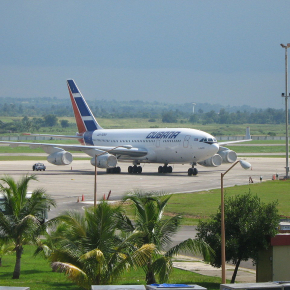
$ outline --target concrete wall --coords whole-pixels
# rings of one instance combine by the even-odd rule
[[[2,136],[0,137],[0,141],[33,141],[38,140],[36,141],[51,140],[55,140],[59,139],[60,140],[59,138],[55,138],[39,136],[30,136],[20,135],[18,136]]]

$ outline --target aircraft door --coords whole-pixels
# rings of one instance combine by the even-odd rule
[[[188,148],[189,144],[189,140],[191,136],[190,135],[186,135],[183,142],[183,146],[184,148]]]
[[[156,139],[155,142],[155,144],[157,148],[160,147],[160,139]]]

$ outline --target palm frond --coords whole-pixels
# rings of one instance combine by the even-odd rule
[[[131,255],[131,260],[133,263],[133,265],[139,266],[143,267],[142,266],[148,262],[148,260],[152,255],[155,249],[156,248],[154,244],[144,244]]]
[[[152,265],[152,268],[154,272],[154,274],[158,276],[160,283],[164,283],[167,282],[172,271],[173,266],[172,261],[169,257],[161,256],[159,258],[155,259],[155,260]]]
[[[188,239],[173,247],[166,252],[165,256],[170,257],[171,257],[180,253],[181,251],[196,254],[201,254],[203,257],[205,261],[210,261],[212,255],[214,255],[214,251],[212,250],[208,244],[201,240],[195,239]]]
[[[83,261],[93,258],[100,263],[103,263],[105,260],[103,252],[98,249],[94,249],[94,250],[88,252],[79,257],[80,260]]]
[[[88,278],[86,274],[86,273],[76,266],[69,263],[57,262],[55,262],[51,264],[53,271],[63,272],[67,275],[69,279],[73,281],[78,285],[82,287],[87,288],[91,285],[88,284]]]
[[[171,243],[172,239],[171,239],[173,235],[177,233],[177,232],[180,227],[182,216],[178,215],[175,216],[170,218],[162,221],[158,224],[158,238],[161,248],[162,249]]]
[[[5,215],[4,213],[0,211],[0,238],[4,238],[11,237],[13,236],[15,232],[14,229],[14,221],[12,217],[10,216]]]

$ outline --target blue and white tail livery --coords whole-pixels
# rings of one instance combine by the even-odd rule
[[[75,80],[67,80],[67,84],[75,117],[79,133],[84,133],[87,131],[93,131],[98,130],[103,128],[98,124],[93,115],[90,109],[74,81]]]
[[[128,167],[128,173],[142,173],[142,164],[149,163],[159,163],[158,173],[172,173],[172,166],[169,164],[190,164],[190,168],[187,170],[188,175],[196,175],[198,172],[196,165],[200,165],[210,167],[215,167],[225,163],[233,163],[237,160],[237,155],[234,151],[222,146],[226,144],[250,141],[250,135],[248,130],[248,139],[244,140],[223,142],[218,143],[214,137],[206,132],[194,129],[180,128],[159,128],[137,129],[103,129],[97,122],[83,96],[74,81],[70,79],[67,84],[78,129],[78,133],[72,136],[62,135],[40,134],[43,136],[47,136],[72,139],[80,141],[81,145],[52,144],[42,143],[17,142],[1,141],[0,143],[12,146],[29,146],[33,148],[41,147],[48,154],[47,161],[55,165],[67,165],[71,163],[73,159],[72,154],[68,151],[81,151],[92,157],[91,164],[101,168],[105,168],[108,173],[120,173],[121,169],[118,165],[118,161],[129,162],[133,164]]]

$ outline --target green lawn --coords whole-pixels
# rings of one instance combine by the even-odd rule
[[[15,258],[14,254],[9,255],[2,258],[3,265],[0,269],[0,285],[3,286],[26,287],[30,287],[31,290],[81,290],[81,288],[72,283],[61,273],[52,272],[50,267],[48,261],[40,256],[33,257],[34,246],[24,246],[24,250],[21,262],[21,272],[20,279],[17,280],[11,279],[14,268]],[[200,275],[192,272],[174,269],[169,283],[174,283],[197,284],[209,289],[216,290],[220,288],[221,279],[213,277]],[[128,285],[145,285],[145,277],[144,272],[140,269],[136,270],[132,270],[124,275],[119,281],[119,284]]]
[[[63,274],[59,273],[52,272],[48,262],[40,256],[34,257],[33,256],[34,247],[30,246],[24,246],[24,250],[23,255],[21,261],[21,272],[20,279],[16,280],[12,279],[12,274],[14,269],[15,261],[15,253],[10,255],[2,257],[2,267],[0,267],[0,280],[1,286],[30,287],[31,290],[47,290],[51,289],[66,290],[79,290],[80,288],[69,282]]]
[[[212,190],[182,194],[174,194],[171,198],[165,212],[165,216],[172,216],[180,213],[183,217],[183,225],[197,225],[199,219],[205,220],[209,218],[211,214],[216,213],[220,204],[220,189],[216,189]],[[290,180],[284,181],[277,180],[275,181],[269,181],[240,186],[225,188],[225,197],[248,193],[250,189],[251,194],[257,194],[263,202],[268,203],[277,200],[279,202],[278,206],[279,214],[284,217],[290,217],[290,197],[289,192],[290,184]],[[132,212],[128,203],[125,208],[131,216]]]
[[[236,152],[237,153],[285,153],[286,151],[286,147],[281,145],[282,146],[262,146],[264,145],[256,146],[234,146],[226,145],[226,147]]]

